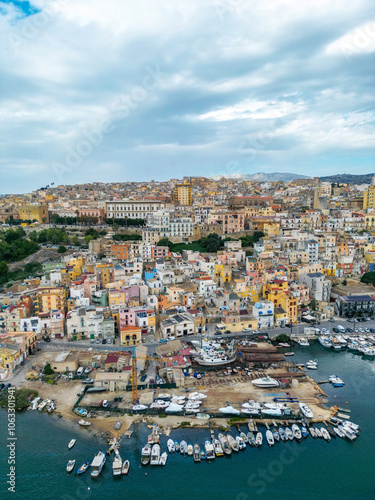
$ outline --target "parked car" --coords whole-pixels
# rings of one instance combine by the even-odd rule
[[[375,329],[373,328],[368,329],[370,330],[370,333],[375,333]]]
[[[106,408],[110,405],[109,404],[108,400],[103,400],[101,403],[101,405],[102,407]]]
[[[175,336],[169,336],[168,339],[170,341],[175,340]]]
[[[11,388],[11,383],[6,383],[4,387],[3,388],[4,392],[5,391],[9,389],[10,386]]]
[[[159,343],[165,343],[168,341],[164,338],[160,338],[162,339],[159,339]]]
[[[106,344],[107,343],[106,339],[102,339],[102,344]]]
[[[353,329],[352,328],[348,328],[345,330],[349,333],[353,333]]]
[[[251,333],[252,331],[252,329],[250,328],[245,328],[243,331],[243,333]]]
[[[229,330],[227,330],[223,333],[228,334],[233,333]]]
[[[95,344],[100,344],[100,340],[98,339],[97,338],[95,342],[97,343]]]
[[[142,383],[143,382],[146,380],[147,376],[148,375],[143,374],[145,375],[142,375],[140,379]]]
[[[338,328],[334,327],[332,328],[334,329],[332,329],[334,333],[340,333],[340,330]]]
[[[93,339],[91,339],[91,344],[94,344],[95,342],[95,340]]]

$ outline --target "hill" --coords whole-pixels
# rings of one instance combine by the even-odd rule
[[[375,174],[375,173],[370,173],[368,174],[360,174],[356,175],[350,174],[339,174],[328,176],[320,177],[320,181],[327,182],[335,183],[354,184],[371,184],[372,178]]]

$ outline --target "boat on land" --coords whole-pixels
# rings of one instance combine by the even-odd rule
[[[75,464],[75,460],[69,460],[66,467],[66,471],[69,473],[73,471]]]
[[[266,432],[266,439],[269,446],[273,446],[274,444],[274,439],[272,431],[268,429]]]
[[[82,419],[78,421],[78,423],[80,426],[87,427],[91,426],[91,422],[86,421]]]
[[[161,466],[165,466],[167,461],[168,456],[166,452],[163,452],[160,457],[159,461],[159,465]]]
[[[115,455],[112,466],[113,474],[113,476],[118,476],[122,474],[122,459],[120,455],[116,449]]]
[[[225,414],[229,414],[240,415],[241,412],[233,407],[234,406],[229,405],[228,406],[220,408],[219,407],[219,412]]]
[[[184,440],[180,442],[180,453],[184,455],[187,453],[187,445],[186,440],[185,442]]]
[[[256,379],[252,381],[252,384],[257,387],[262,388],[268,388],[279,387],[279,382],[276,380],[268,376],[264,376],[266,377]]]
[[[152,448],[150,444],[146,444],[146,446],[142,448],[141,455],[141,462],[143,465],[147,465],[150,461],[151,454]]]
[[[160,445],[156,443],[152,447],[150,462],[150,465],[159,465],[160,454],[161,448],[160,450]]]
[[[201,460],[201,450],[199,444],[194,444],[194,448],[193,455],[194,462],[200,462]]]
[[[122,469],[121,473],[123,474],[121,475],[127,475],[129,471],[130,464],[129,460],[125,460],[123,463]]]
[[[299,405],[299,407],[303,415],[307,418],[313,418],[313,413],[309,406],[304,403],[300,402]]]
[[[294,438],[294,436],[292,430],[288,427],[286,427],[285,430],[285,434],[288,440],[293,440]]]
[[[91,477],[95,478],[99,476],[104,466],[106,461],[106,457],[105,452],[101,451],[94,457],[94,458],[91,464]]]
[[[117,430],[119,430],[121,428],[122,424],[120,420],[118,420],[114,425],[114,429]]]
[[[69,443],[68,445],[68,449],[70,449],[75,445],[76,441],[76,439],[72,439]]]
[[[210,415],[203,413],[197,413],[196,418],[203,420],[206,420],[210,419]]]
[[[90,465],[90,462],[86,462],[82,464],[78,469],[76,474],[79,475],[80,475],[86,472]]]
[[[256,446],[260,447],[261,446],[262,446],[263,441],[263,437],[261,433],[262,432],[257,432],[255,442]]]
[[[232,450],[233,451],[238,452],[239,450],[239,446],[237,441],[229,434],[228,433],[227,437],[229,444]]]
[[[215,457],[214,447],[212,443],[208,440],[206,440],[205,443],[205,451],[207,459],[214,459]]]
[[[322,436],[324,440],[329,441],[331,440],[331,438],[326,428],[322,427],[321,427],[320,431],[321,431]]]
[[[175,452],[175,445],[172,439],[168,439],[167,443],[167,447],[170,454],[171,453]]]

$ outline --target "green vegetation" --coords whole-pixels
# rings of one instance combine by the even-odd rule
[[[49,363],[45,365],[43,371],[44,375],[50,375],[54,374],[54,372],[50,365],[50,363]]]
[[[121,234],[115,234],[112,239],[116,241],[138,241],[142,240],[142,235],[136,234],[125,234],[119,233]]]
[[[37,242],[30,239],[26,239],[26,233],[21,227],[14,230],[10,229],[0,234],[0,261],[11,262],[15,262],[21,260],[34,253],[40,248]]]
[[[259,231],[255,231],[253,235],[249,235],[245,237],[241,237],[240,240],[242,241],[242,245],[243,247],[254,246],[254,243],[257,243],[261,238],[265,236],[265,235],[263,232]]]
[[[371,271],[362,275],[361,280],[360,280],[362,283],[375,285],[375,271]]]
[[[58,249],[58,253],[63,254],[61,253],[66,253],[67,249],[64,245],[60,245]]]
[[[158,246],[168,246],[171,252],[181,252],[184,250],[189,250],[201,252],[216,252],[222,248],[224,244],[224,242],[220,236],[215,233],[211,233],[206,237],[204,237],[199,240],[194,241],[190,243],[174,243],[169,240],[170,239],[164,238],[158,241]]]
[[[24,410],[29,406],[29,402],[34,398],[38,396],[38,392],[34,390],[28,389],[22,388],[24,389],[17,389],[14,391],[15,401],[15,408],[18,410]],[[7,408],[8,404],[8,391],[2,391],[1,395],[0,407]]]
[[[284,334],[281,334],[277,336],[275,340],[278,342],[285,343],[287,343],[290,339],[288,335]]]
[[[21,268],[17,269],[13,271],[9,271],[8,264],[3,260],[0,264],[0,286],[16,280],[24,280],[30,276],[34,276],[39,274],[42,268],[42,264],[36,262],[32,262],[25,265],[23,269]]]
[[[106,224],[110,225],[127,226],[125,227],[132,226],[144,226],[145,224],[145,220],[143,219],[138,218],[134,219],[124,218],[126,219],[120,219],[108,218],[104,220]]]

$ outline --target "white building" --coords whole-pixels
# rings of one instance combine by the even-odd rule
[[[269,301],[263,301],[261,302],[256,302],[253,307],[253,316],[256,318],[257,322],[258,329],[265,328],[269,328],[273,326],[274,320],[274,304]]]
[[[147,201],[139,200],[124,200],[120,201],[110,201],[105,203],[106,209],[106,218],[115,218],[119,219],[130,218],[140,218],[145,219],[152,213],[165,208],[165,203],[158,200],[152,200]]]

